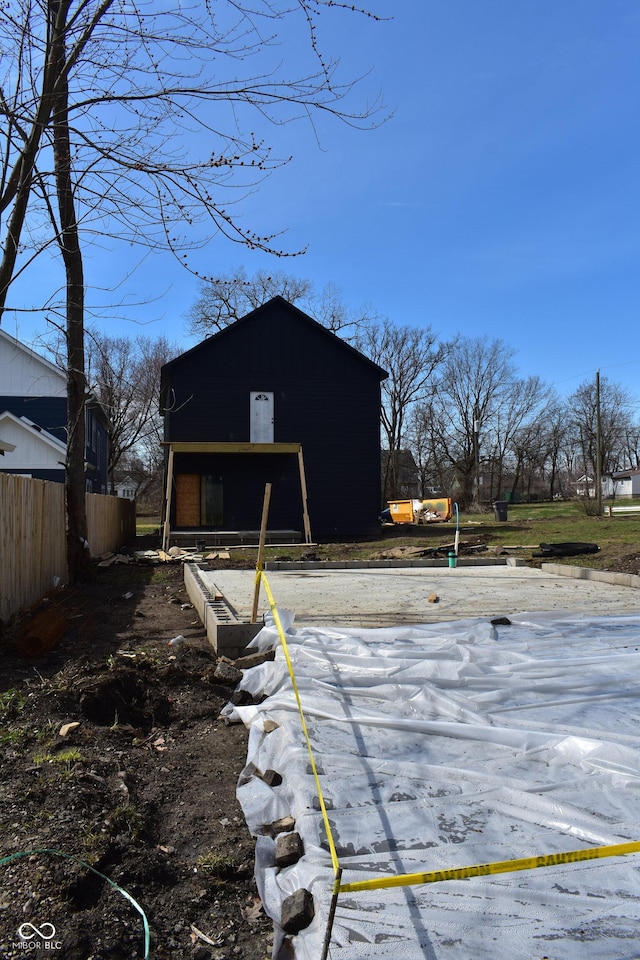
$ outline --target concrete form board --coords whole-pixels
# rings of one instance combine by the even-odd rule
[[[235,659],[245,654],[247,646],[263,625],[262,620],[254,624],[238,619],[233,610],[225,599],[217,600],[219,592],[212,581],[205,582],[197,565],[187,563],[184,567],[184,579],[188,595],[206,631],[208,639],[217,655]]]

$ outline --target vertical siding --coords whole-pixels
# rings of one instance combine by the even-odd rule
[[[274,394],[274,442],[302,443],[306,473],[312,534],[317,537],[351,536],[375,531],[380,507],[380,379],[385,373],[340,339],[280,299],[247,316],[176,359],[165,368],[165,382],[172,411],[165,417],[166,440],[248,442],[250,438],[250,392],[261,391]],[[299,478],[284,462],[276,464],[257,456],[240,462],[218,458],[208,465],[190,457],[181,462],[181,472],[220,474],[225,490],[225,527],[253,528],[259,510],[264,482],[273,482],[271,520],[273,526],[300,528]]]

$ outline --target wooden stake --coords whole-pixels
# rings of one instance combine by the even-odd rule
[[[338,900],[338,894],[337,890],[342,876],[342,868],[338,868],[334,882],[334,889],[331,902],[323,946],[321,960],[327,960],[336,911]]]
[[[167,551],[169,546],[170,532],[170,517],[172,494],[174,456],[173,447],[170,447],[169,450],[165,497],[165,514],[163,527],[162,550]]]
[[[305,542],[309,545],[312,541],[309,514],[308,515],[307,492],[306,479],[303,456],[302,445],[298,452],[298,457],[300,477],[303,508],[303,520],[305,535]]]
[[[265,489],[259,542],[257,564],[256,566],[258,571],[262,571],[263,567],[264,548],[265,544],[267,527],[268,514],[271,491],[271,483],[266,483]],[[256,623],[258,607],[260,588],[260,579],[257,579],[255,586],[251,623]]]

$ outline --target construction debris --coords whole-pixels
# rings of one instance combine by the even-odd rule
[[[294,935],[310,925],[314,915],[313,897],[307,889],[303,888],[297,890],[285,899],[282,904],[281,927],[288,933]]]
[[[534,553],[533,557],[567,557],[580,555],[597,553],[600,549],[598,545],[594,543],[567,542],[553,544],[549,543],[540,543],[540,553]]]
[[[69,619],[68,613],[62,604],[58,605],[49,605],[33,616],[21,627],[17,635],[16,648],[19,655],[25,657],[37,657],[43,655],[55,647],[62,637],[68,627]]]
[[[304,854],[304,847],[302,839],[296,831],[291,833],[281,834],[276,838],[276,850],[275,854],[276,866],[280,868],[286,867],[298,862]]]
[[[68,734],[76,729],[81,725],[80,721],[73,721],[63,724],[59,731],[58,735],[64,739]]]

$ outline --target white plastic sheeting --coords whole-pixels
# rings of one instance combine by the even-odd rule
[[[501,627],[482,619],[373,630],[294,628],[291,617],[282,617],[345,883],[387,875],[436,870],[640,840],[640,616],[592,617],[581,615],[520,614]],[[521,958],[628,960],[640,957],[640,854],[494,876],[340,895],[329,956],[343,958],[510,960]],[[246,672],[241,687],[267,698],[260,705],[233,709],[250,730],[247,766],[237,790],[250,830],[258,837],[256,874],[265,909],[277,922],[283,898],[301,886],[313,892],[315,921],[294,939],[296,960],[318,960],[321,954],[333,878],[326,838],[290,678],[275,628],[266,626],[253,643],[260,648],[277,647],[276,660]],[[274,840],[261,834],[265,825],[290,813],[304,842],[305,855],[296,865],[279,870],[274,865]],[[284,783],[271,789],[254,773],[279,770]],[[279,725],[265,734],[266,719]]]

